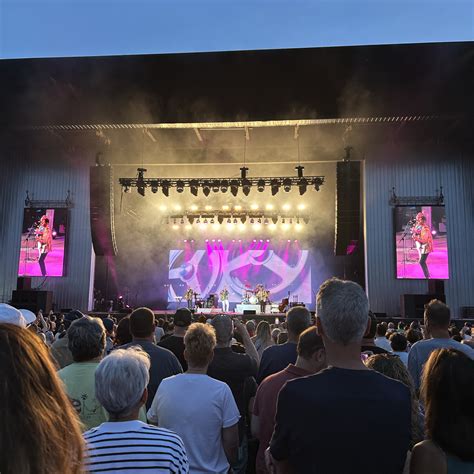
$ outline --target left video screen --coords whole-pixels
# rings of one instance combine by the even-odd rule
[[[25,208],[24,212],[20,246],[20,254],[18,268],[18,276],[35,276],[60,277],[65,276],[66,268],[66,259],[68,235],[68,209],[60,208],[53,209],[39,208]]]

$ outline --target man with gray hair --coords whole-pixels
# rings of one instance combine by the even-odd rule
[[[324,342],[328,367],[314,375],[289,381],[279,393],[274,433],[267,454],[267,465],[271,471],[286,464],[295,472],[313,473],[342,472],[373,474],[400,474],[403,470],[411,434],[411,397],[408,387],[367,368],[361,360],[361,343],[368,326],[368,300],[362,288],[356,283],[333,278],[321,284],[317,297],[317,329]],[[383,433],[383,436],[370,436],[370,443],[366,436],[372,433]],[[390,416],[380,416],[380,413],[390,413]]]
[[[150,358],[139,346],[126,349],[117,349],[99,363],[95,373],[95,382],[96,396],[109,415],[109,420],[83,434],[87,447],[85,466],[87,472],[114,472],[129,473],[162,472],[187,473],[189,469],[188,460],[183,442],[179,436],[171,431],[144,423],[139,420],[140,409],[145,405],[148,395],[147,386],[149,382]]]
[[[72,323],[68,330],[68,347],[72,355],[73,363],[58,371],[58,375],[64,383],[66,391],[86,430],[99,425],[106,420],[106,414],[96,397],[94,383],[94,373],[103,355],[105,349],[106,335],[105,329],[101,319],[88,316],[83,316]]]
[[[300,334],[310,326],[311,322],[311,314],[304,306],[295,306],[288,311],[286,319],[288,335],[287,341],[283,344],[275,345],[271,346],[264,350],[260,363],[257,381],[259,384],[268,376],[278,372],[284,369],[290,364],[295,364],[297,357],[297,345]]]

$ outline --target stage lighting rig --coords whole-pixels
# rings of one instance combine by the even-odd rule
[[[271,195],[274,196],[282,189],[286,192],[290,192],[293,187],[298,187],[300,195],[304,194],[311,185],[317,191],[319,191],[324,182],[324,176],[303,176],[303,166],[297,166],[297,176],[269,177],[248,177],[248,167],[240,167],[240,178],[174,178],[161,178],[155,177],[149,178],[145,178],[146,169],[142,168],[138,168],[136,178],[120,178],[119,182],[125,192],[132,188],[137,188],[138,193],[144,197],[146,190],[148,186],[154,194],[161,188],[163,195],[169,197],[170,193],[170,189],[174,188],[179,193],[185,192],[185,188],[189,188],[191,195],[198,197],[200,187],[207,198],[211,192],[218,193],[218,192],[225,193],[230,189],[230,193],[235,197],[237,196],[240,188],[245,196],[249,196],[252,186],[256,188],[258,192],[264,192],[267,187],[271,189]]]
[[[146,186],[144,178],[144,173],[148,170],[144,168],[138,168],[137,171],[137,189],[138,193],[144,197],[145,195],[145,188]]]

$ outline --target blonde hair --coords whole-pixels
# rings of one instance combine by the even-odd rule
[[[0,472],[22,474],[60,474],[65,473],[78,474],[83,472],[82,462],[84,446],[78,417],[66,395],[62,384],[51,361],[47,348],[33,332],[8,324],[0,324],[0,400],[2,400],[2,416],[0,416],[0,443],[2,454],[0,458]]]
[[[184,337],[184,341],[188,364],[189,365],[197,367],[203,367],[207,365],[211,359],[216,343],[216,337],[215,330],[211,325],[199,323],[193,323],[188,328]]]

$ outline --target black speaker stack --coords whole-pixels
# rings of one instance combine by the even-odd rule
[[[361,162],[357,161],[343,161],[337,163],[336,180],[336,213],[335,236],[335,256],[341,256],[350,255],[359,248],[361,212]]]
[[[27,309],[36,314],[41,309],[44,313],[48,313],[52,309],[53,299],[53,291],[29,290],[19,289],[14,291],[13,289],[11,305],[19,309]]]
[[[117,253],[117,249],[115,237],[114,220],[113,174],[112,167],[108,165],[98,165],[90,168],[90,213],[91,233],[94,250],[96,255],[101,256],[115,256]]]

